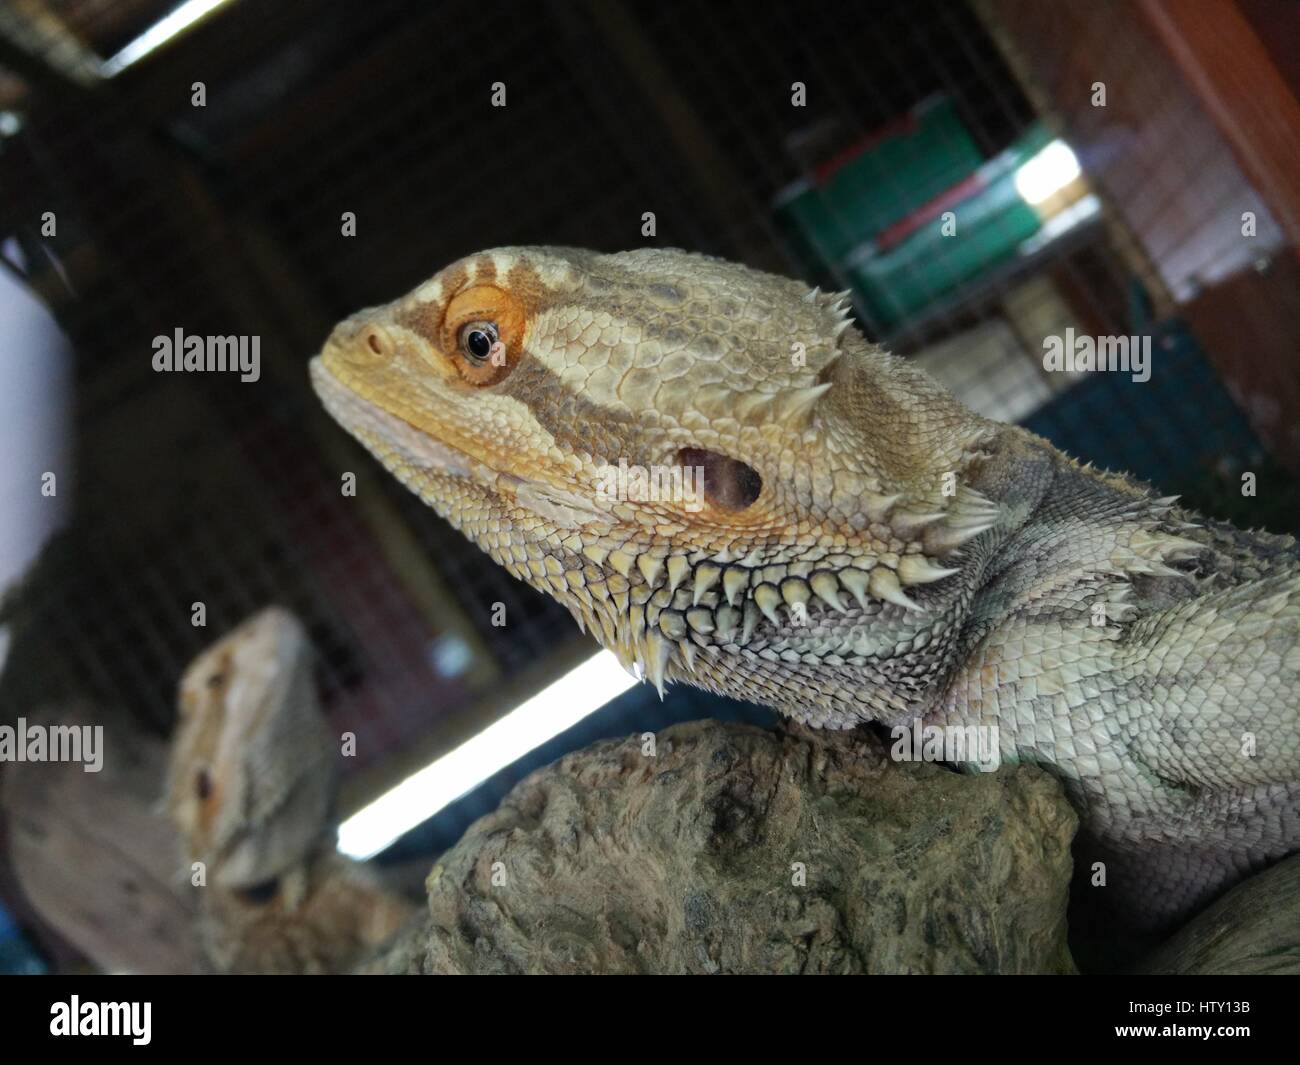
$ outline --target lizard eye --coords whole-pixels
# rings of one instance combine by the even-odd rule
[[[526,317],[522,303],[516,296],[493,286],[475,286],[460,293],[451,299],[444,311],[442,330],[437,339],[461,379],[470,386],[488,388],[508,376],[521,357],[525,337]]]
[[[495,323],[484,321],[475,321],[467,324],[461,328],[459,335],[459,347],[463,354],[474,363],[479,364],[485,363],[491,354],[493,347],[498,342],[498,331]]]
[[[274,900],[279,890],[279,878],[274,878],[261,882],[240,889],[239,893],[246,903],[256,905],[264,905]]]

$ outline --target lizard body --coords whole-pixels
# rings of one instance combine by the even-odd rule
[[[977,417],[922,371],[868,343],[852,325],[847,298],[709,257],[655,248],[607,256],[569,248],[503,248],[462,259],[404,297],[342,321],[311,365],[313,384],[329,412],[404,483],[513,574],[556,598],[625,664],[659,687],[678,680],[773,707],[810,725],[845,729],[862,723],[996,726],[1001,760],[1037,762],[1058,775],[1082,818],[1082,857],[1102,862],[1128,913],[1151,928],[1178,922],[1243,876],[1300,846],[1300,556],[1294,540],[1202,520],[1126,478],[1081,466],[1026,430]],[[615,468],[647,470],[651,479],[611,479]],[[703,491],[687,491],[693,470],[703,472]]]

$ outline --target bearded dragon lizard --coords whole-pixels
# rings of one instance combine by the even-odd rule
[[[1034,762],[1058,776],[1082,819],[1078,858],[1147,928],[1169,927],[1300,843],[1300,555],[1294,540],[1201,519],[1141,485],[1072,460],[1026,430],[977,417],[922,371],[867,342],[853,325],[848,298],[713,258],[658,248],[609,255],[562,248],[502,248],[462,259],[393,303],[359,312],[338,325],[310,366],[314,387],[329,412],[409,488],[514,575],[556,598],[620,660],[660,688],[675,680],[763,704],[814,726],[994,726],[1002,762]],[[611,467],[702,470],[703,494],[609,491]]]
[[[337,756],[318,703],[311,673],[311,647],[302,624],[289,611],[269,607],[248,620],[198,656],[182,676],[179,693],[180,719],[168,765],[166,806],[180,832],[189,872],[200,862],[205,876],[199,890],[200,937],[206,954],[219,971],[287,973],[341,972],[361,963],[392,938],[415,911],[415,907],[386,888],[369,869],[336,853],[331,818],[337,774]]]

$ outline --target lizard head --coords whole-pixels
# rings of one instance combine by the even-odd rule
[[[302,623],[287,610],[272,607],[259,612],[202,652],[187,668],[178,687],[179,716],[168,765],[166,807],[183,840],[187,861],[205,861],[212,884],[242,889],[271,881],[299,862],[317,845],[326,831],[334,786],[332,748],[313,685],[311,646]]]
[[[847,671],[882,670],[882,712],[903,708],[889,660],[943,648],[943,613],[963,594],[958,549],[996,523],[998,509],[964,479],[992,430],[919,370],[867,343],[852,325],[847,298],[713,258],[660,248],[606,255],[573,249],[505,248],[463,258],[394,303],[360,312],[339,324],[312,365],[313,384],[330,413],[402,481],[515,575],[557,598],[626,664],[658,684],[675,678],[774,704],[805,720],[849,725]],[[813,690],[792,675],[814,663],[828,679]]]

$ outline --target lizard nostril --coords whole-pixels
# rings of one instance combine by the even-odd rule
[[[370,322],[358,322],[354,320],[341,324],[331,338],[329,345],[346,361],[363,368],[381,363],[393,357],[397,348],[392,335],[383,325]]]
[[[378,356],[387,357],[391,352],[392,346],[387,334],[374,326],[366,328],[365,342],[370,351]]]

